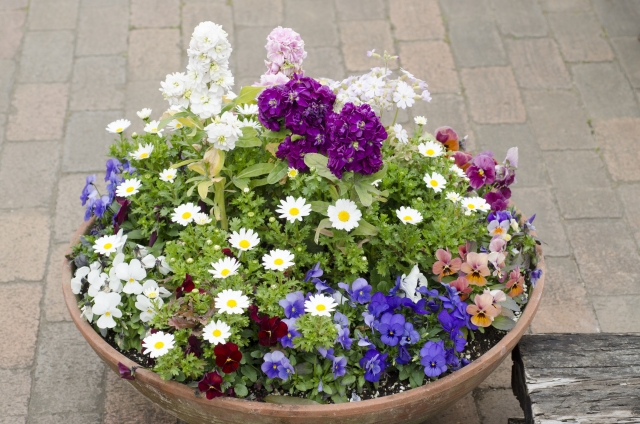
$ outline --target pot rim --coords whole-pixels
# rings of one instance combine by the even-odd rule
[[[376,410],[396,407],[400,404],[415,402],[429,395],[434,395],[459,384],[492,364],[491,358],[498,356],[502,358],[512,350],[530,325],[539,306],[543,290],[546,268],[540,245],[536,246],[539,256],[538,268],[542,269],[542,275],[535,285],[526,307],[514,327],[491,349],[465,367],[433,382],[400,393],[362,401],[337,404],[299,405],[290,405],[251,401],[239,398],[221,397],[209,400],[204,397],[195,397],[193,388],[178,382],[162,380],[159,375],[148,369],[140,368],[136,369],[136,380],[140,383],[162,390],[169,390],[176,396],[200,404],[204,407],[243,411],[251,410],[263,415],[284,417],[294,415],[308,414],[314,416],[353,416]],[[102,352],[109,360],[111,368],[116,369],[118,361],[130,368],[139,365],[123,355],[106,342],[81,315],[76,296],[71,290],[70,281],[72,277],[70,264],[65,258],[71,251],[71,247],[75,245],[93,222],[93,218],[77,228],[63,259],[62,285],[65,302],[74,323],[94,350]]]

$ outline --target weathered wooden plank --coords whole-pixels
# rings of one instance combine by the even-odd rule
[[[562,423],[600,424],[613,423],[640,423],[640,334],[554,334],[524,336],[513,354],[514,363],[512,377],[512,388],[525,413],[525,423],[545,424]]]

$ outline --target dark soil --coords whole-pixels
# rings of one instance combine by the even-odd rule
[[[475,338],[467,343],[465,350],[462,354],[465,358],[471,361],[475,360],[488,351],[500,341],[508,333],[494,328],[494,327],[485,328],[484,333],[474,332]],[[377,389],[370,386],[365,386],[362,393],[358,394],[361,400],[373,399],[384,396],[400,393],[410,389],[409,380],[401,381],[398,380],[398,371],[393,371],[382,377]],[[115,349],[134,362],[145,368],[152,367],[155,361],[135,350],[123,351],[116,345],[113,332],[109,332],[105,340]],[[263,386],[254,386],[249,388],[249,395],[245,398],[249,400],[263,402],[265,397],[270,394],[276,394],[268,392]],[[441,378],[452,373],[450,371],[440,376]],[[285,395],[282,390],[278,394]],[[351,394],[347,393],[347,397],[351,398]],[[298,397],[304,397],[301,393]],[[328,403],[332,403],[330,399]]]

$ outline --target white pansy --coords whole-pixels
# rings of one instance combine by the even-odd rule
[[[242,251],[250,250],[254,247],[260,243],[260,239],[256,233],[252,229],[248,229],[241,228],[238,233],[234,231],[231,235],[229,239],[231,246]]]
[[[174,211],[171,216],[171,220],[181,225],[186,226],[195,219],[196,214],[201,213],[201,208],[190,202],[174,209]]]
[[[136,178],[132,178],[122,182],[122,183],[117,186],[116,191],[116,196],[121,197],[128,197],[138,193],[139,189],[142,185],[140,180]]]
[[[89,283],[88,291],[87,292],[90,297],[95,297],[98,293],[103,291],[107,292],[111,289],[105,289],[105,285],[108,279],[108,275],[104,273],[99,270],[91,270],[86,278]]]
[[[161,332],[163,331],[159,331],[146,337],[142,340],[143,350],[143,354],[148,354],[152,358],[157,358],[165,354],[174,347],[175,343],[175,339],[172,334]]]
[[[328,216],[334,228],[341,230],[350,231],[357,227],[362,215],[361,211],[357,207],[356,203],[347,199],[338,199],[335,205],[330,205],[327,210]]]
[[[122,313],[118,308],[122,297],[116,293],[109,293],[99,292],[94,299],[94,304],[92,308],[92,313],[100,316],[96,323],[99,328],[103,329],[116,327],[116,324],[114,318],[118,318],[122,317]]]
[[[437,193],[442,191],[446,185],[446,181],[443,175],[438,173],[434,172],[431,174],[426,174],[424,178],[424,183],[425,181],[427,187],[433,190]]]
[[[172,168],[168,168],[159,173],[159,179],[166,182],[173,183],[175,178],[176,178],[177,170]]]
[[[141,160],[149,158],[154,149],[154,148],[153,144],[148,144],[142,145],[138,145],[138,149],[135,151],[128,154],[137,160]]]
[[[295,264],[293,262],[295,255],[287,250],[275,249],[271,250],[269,254],[265,254],[262,258],[262,263],[265,268],[269,270],[283,271]]]
[[[122,253],[118,253],[115,257],[112,263],[111,269],[110,269],[108,278],[109,288],[112,292],[120,293],[122,291],[123,287],[121,280],[117,277],[116,273],[116,269],[118,265],[124,262],[125,255]]]
[[[438,157],[443,155],[443,151],[442,144],[438,142],[430,141],[426,141],[428,142],[418,144],[418,150],[423,156],[430,157]]]
[[[421,299],[421,295],[415,290],[420,286],[427,287],[428,281],[424,274],[421,273],[417,265],[414,266],[408,275],[402,274],[400,284],[400,289],[405,293],[405,297],[410,298],[414,303],[419,301]]]
[[[143,322],[148,322],[154,317],[156,313],[156,309],[162,306],[163,302],[161,298],[157,298],[153,299],[139,293],[136,298],[135,307],[142,312],[140,312],[140,320]]]
[[[225,257],[214,263],[211,263],[213,270],[207,271],[212,274],[214,278],[219,278],[224,279],[232,275],[236,275],[239,268],[240,264],[235,258]]]
[[[405,224],[411,224],[415,225],[423,221],[423,217],[419,211],[415,209],[408,207],[401,206],[396,212],[397,217]]]
[[[172,269],[166,260],[165,256],[159,256],[156,260],[156,264],[159,272],[164,275],[166,275],[173,271]]]
[[[280,200],[280,205],[275,211],[280,214],[279,218],[284,218],[291,222],[295,222],[296,220],[301,222],[303,217],[308,216],[311,212],[311,205],[306,203],[306,199],[302,197],[296,199],[292,196],[287,196],[286,200]]]
[[[141,280],[145,279],[147,274],[141,263],[138,259],[132,259],[129,264],[123,263],[116,266],[116,277],[125,282],[124,283],[123,292],[129,294],[142,294],[142,286],[140,283]]]
[[[219,293],[218,294],[215,299],[215,306],[219,311],[220,313],[237,314],[242,314],[246,308],[250,305],[248,297],[242,294],[243,291],[227,289]]]
[[[304,302],[305,312],[309,313],[313,316],[329,316],[334,311],[338,304],[332,297],[321,294],[313,295],[308,299]]]
[[[227,339],[231,336],[231,327],[222,321],[218,320],[219,321],[212,321],[205,326],[202,330],[202,337],[207,341],[213,345],[222,344],[226,343]]]
[[[171,292],[163,287],[159,287],[155,280],[146,280],[142,286],[142,294],[150,299],[165,298],[171,296]]]
[[[91,270],[88,266],[84,266],[76,269],[75,276],[72,278],[70,283],[72,292],[75,294],[79,294],[81,290],[82,284],[82,280],[88,275]]]
[[[141,110],[136,112],[137,116],[141,119],[145,119],[149,118],[152,112],[152,109],[148,108],[144,108]]]
[[[118,134],[121,133],[128,128],[131,124],[132,123],[128,120],[124,119],[120,119],[113,122],[112,122],[106,127],[106,131],[110,133]]]
[[[89,304],[85,304],[81,309],[81,316],[90,323],[93,321],[93,315],[92,306]]]

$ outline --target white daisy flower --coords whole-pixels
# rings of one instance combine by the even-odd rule
[[[297,169],[289,167],[288,170],[287,174],[289,178],[293,179],[297,177],[299,173],[299,172]]]
[[[151,121],[145,125],[144,130],[145,132],[153,134],[156,134],[160,136],[162,135],[163,130],[159,130],[159,126],[160,122],[156,120]]]
[[[141,187],[141,181],[136,178],[134,178],[127,180],[123,181],[120,185],[117,186],[116,191],[116,196],[121,197],[128,197],[133,195],[139,192],[139,188]]]
[[[329,206],[327,212],[333,227],[340,230],[350,231],[358,226],[358,223],[362,216],[362,214],[357,207],[356,203],[347,199],[338,199],[334,207],[334,205]]]
[[[143,108],[143,109],[137,112],[136,113],[138,117],[142,119],[148,119],[152,111],[152,109],[148,108]]]
[[[478,205],[479,203],[478,209],[483,212],[487,212],[492,209],[491,208],[491,207],[483,198],[479,197],[478,198]]]
[[[226,343],[227,339],[231,336],[231,327],[222,321],[218,320],[219,321],[212,321],[203,328],[202,333],[203,338],[209,342],[213,345],[222,344]]]
[[[490,209],[490,207],[484,199],[480,197],[470,197],[466,198],[463,198],[461,203],[464,210],[467,215],[473,212],[480,211],[484,211]]]
[[[128,128],[131,124],[132,123],[128,120],[124,119],[120,119],[113,122],[112,122],[106,127],[106,131],[110,133],[118,134],[121,133]]]
[[[336,301],[332,297],[321,294],[316,295],[312,295],[309,299],[304,302],[305,312],[309,313],[313,316],[330,316],[330,313],[333,312],[337,305]]]
[[[413,118],[416,125],[418,125],[423,126],[427,124],[427,118],[423,116],[417,116]]]
[[[306,200],[302,197],[296,199],[292,196],[287,196],[286,200],[280,200],[280,205],[275,211],[280,214],[279,218],[286,218],[288,222],[293,222],[297,220],[302,222],[302,217],[308,216],[311,211],[311,204],[306,204]]]
[[[198,225],[205,225],[211,223],[212,221],[211,216],[210,218],[208,214],[200,212],[194,215],[194,222]]]
[[[116,252],[124,243],[121,238],[117,235],[105,235],[96,240],[93,246],[94,251],[100,254],[110,256],[110,254]]]
[[[122,312],[117,307],[120,303],[121,299],[120,295],[116,293],[112,293],[98,292],[94,299],[94,304],[92,308],[92,313],[96,315],[101,315],[96,323],[100,329],[112,328],[117,325],[113,317],[118,318],[122,317]]]
[[[446,181],[444,177],[440,174],[433,172],[431,175],[427,173],[424,178],[424,182],[425,182],[428,188],[433,189],[437,193],[441,192],[446,185]]]
[[[286,250],[278,249],[274,249],[276,250],[271,250],[269,254],[266,254],[262,257],[263,265],[266,269],[279,271],[283,271],[290,267],[294,265],[293,259],[295,255]]]
[[[167,124],[167,128],[168,128],[171,130],[175,130],[179,129],[184,128],[184,124],[182,123],[178,120],[173,120]]]
[[[457,175],[458,177],[463,179],[468,180],[468,177],[463,169],[454,164],[452,164],[450,168],[450,171]]]
[[[129,155],[133,157],[134,159],[139,160],[149,158],[154,149],[154,148],[153,144],[148,143],[150,144],[142,145],[138,145],[138,149],[134,152],[130,152]]]
[[[235,248],[244,251],[250,250],[257,245],[260,241],[260,239],[256,233],[252,229],[246,230],[248,229],[241,228],[239,232],[233,232],[229,239],[230,244]]]
[[[425,142],[427,143],[422,143],[418,145],[418,150],[423,156],[430,157],[437,157],[442,155],[443,151],[442,144],[438,142],[430,141]]]
[[[462,198],[458,193],[454,192],[447,192],[446,194],[446,198],[454,203],[458,203]]]
[[[154,317],[156,313],[156,309],[163,305],[163,302],[161,298],[151,299],[145,295],[139,294],[136,298],[137,300],[134,306],[140,311],[140,321],[144,322],[148,322]]]
[[[253,128],[257,130],[261,129],[261,124],[257,121],[252,120],[247,118],[244,119],[240,120],[239,121],[239,127],[241,128],[245,127],[249,127]]]
[[[257,115],[259,111],[258,105],[256,104],[243,104],[245,105],[240,105],[236,106],[236,110],[239,114],[247,116],[248,115]]]
[[[226,257],[222,259],[215,263],[211,263],[213,270],[207,271],[213,274],[213,278],[221,278],[223,279],[236,274],[241,264],[234,258]]]
[[[250,306],[249,298],[241,293],[243,291],[227,289],[218,294],[215,299],[215,308],[219,309],[219,312],[231,314],[242,314],[246,308]]]
[[[130,263],[120,263],[115,268],[115,273],[116,277],[125,282],[122,292],[129,294],[141,294],[143,290],[143,287],[140,283],[147,275],[146,271],[138,259],[132,259]]]
[[[171,216],[171,220],[181,225],[185,226],[194,220],[196,214],[200,213],[201,211],[200,207],[193,204],[194,203],[189,202],[174,209],[174,211]]]
[[[174,347],[175,343],[175,337],[171,334],[162,332],[161,330],[144,338],[142,342],[143,348],[143,354],[148,354],[152,358],[157,358],[165,354]]]
[[[147,280],[142,286],[142,292],[147,298],[152,299],[165,298],[171,296],[171,293],[167,289],[163,287],[159,287],[155,280]]]
[[[409,223],[415,225],[423,221],[423,217],[420,212],[415,209],[407,207],[401,206],[400,209],[396,210],[396,214],[399,219],[405,224]]]
[[[166,182],[173,183],[176,177],[177,171],[176,169],[168,168],[159,173],[159,179]]]

